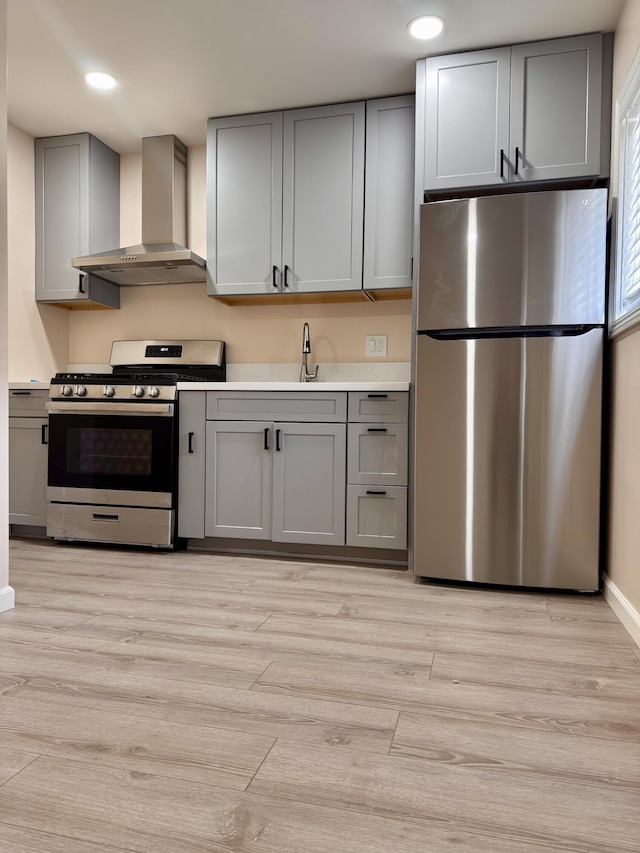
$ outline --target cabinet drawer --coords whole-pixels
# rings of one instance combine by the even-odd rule
[[[240,420],[310,422],[346,422],[347,402],[346,393],[288,392],[214,392],[207,392],[207,401],[206,416],[208,420]]]
[[[408,392],[350,392],[348,404],[348,421],[353,422],[380,422],[384,423],[395,422],[401,423],[408,421]]]
[[[379,487],[348,485],[347,490],[347,532],[346,541],[348,546],[376,547],[394,549],[405,549],[407,542],[407,489],[403,487]]]
[[[351,423],[348,427],[348,461],[347,466],[348,480],[349,484],[403,486],[407,484],[407,467],[408,428],[407,424],[359,424]]]
[[[9,392],[9,417],[46,417],[46,403],[49,393],[48,389],[11,389]]]

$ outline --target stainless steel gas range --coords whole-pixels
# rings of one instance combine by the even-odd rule
[[[56,539],[71,541],[102,542],[172,548],[177,546],[177,445],[179,413],[177,383],[184,381],[224,381],[226,377],[225,344],[221,341],[197,340],[150,340],[146,341],[115,341],[112,346],[110,364],[114,372],[102,374],[59,373],[51,381],[48,407],[49,423],[47,509],[47,534]]]

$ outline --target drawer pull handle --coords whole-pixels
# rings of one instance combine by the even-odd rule
[[[11,392],[12,396],[30,396],[32,392],[28,391],[13,391]]]
[[[368,495],[379,495],[383,496],[386,495],[386,491],[367,490],[366,493]]]
[[[117,514],[113,514],[93,513],[92,517],[94,521],[119,521],[119,517]]]
[[[46,445],[48,444],[47,435],[48,424],[42,424],[41,427],[41,443],[42,445]]]
[[[188,453],[193,455],[194,451],[193,441],[194,437],[194,432],[189,432],[188,435]]]
[[[388,398],[388,394],[369,394],[366,396],[370,399],[375,399],[373,398],[380,399],[386,399]]]
[[[371,433],[386,433],[388,429],[384,428],[368,428],[367,431]]]
[[[264,428],[264,444],[263,446],[264,450],[268,451],[270,449],[269,444],[269,436],[270,430],[267,426],[267,428]]]

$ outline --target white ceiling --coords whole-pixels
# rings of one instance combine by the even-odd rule
[[[614,30],[625,0],[8,0],[8,29],[9,121],[36,137],[89,131],[122,153],[139,151],[142,137],[175,132],[188,146],[204,144],[207,117],[336,102],[414,91],[415,59],[426,55],[596,31]],[[438,14],[448,23],[444,35],[432,42],[417,42],[404,29],[410,19],[424,13]],[[109,94],[88,91],[80,74],[91,69],[108,70],[120,80],[120,87]]]

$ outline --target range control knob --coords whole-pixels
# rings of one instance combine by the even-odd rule
[[[150,386],[148,390],[148,395],[153,398],[157,398],[158,397],[160,392],[159,391],[158,387],[154,386]]]
[[[72,390],[71,386],[67,385],[63,385],[61,388],[61,392],[62,396],[67,397],[71,396],[72,392]]]
[[[135,385],[132,390],[132,395],[138,398],[144,396],[144,390],[141,386],[137,385]]]
[[[76,395],[80,397],[82,397],[86,396],[87,392],[87,391],[86,387],[82,385],[78,385],[76,388]]]
[[[103,395],[106,397],[110,397],[108,398],[114,397],[115,393],[115,390],[113,386],[109,385],[105,385],[103,391]]]

